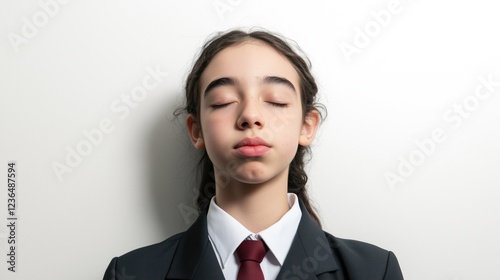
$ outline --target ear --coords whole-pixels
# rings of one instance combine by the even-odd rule
[[[203,138],[201,127],[201,126],[197,119],[191,114],[189,114],[186,120],[186,125],[192,144],[198,149],[203,149],[205,148],[205,144]]]
[[[302,146],[307,146],[311,144],[315,137],[319,124],[320,116],[318,111],[316,110],[312,110],[306,115],[304,120],[299,138],[299,144]]]

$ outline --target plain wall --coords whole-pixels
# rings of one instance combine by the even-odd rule
[[[362,240],[396,252],[406,280],[432,280],[499,279],[500,219],[500,49],[498,1],[259,1],[224,0],[194,1],[39,1],[1,1],[0,6],[0,181],[0,218],[0,279],[101,280],[110,259],[139,247],[158,242],[187,228],[195,220],[193,198],[196,152],[189,142],[184,129],[184,119],[172,120],[172,111],[182,103],[183,84],[196,53],[210,34],[231,28],[259,26],[282,34],[296,41],[310,58],[319,87],[320,101],[328,108],[328,115],[313,145],[313,157],[308,166],[310,191],[327,231],[339,237]],[[7,162],[17,161],[17,273],[8,272],[7,183]],[[143,81],[149,78],[154,87],[144,90]],[[72,151],[85,153],[79,160]],[[92,134],[94,144],[84,134]],[[99,138],[96,129],[105,130]]]

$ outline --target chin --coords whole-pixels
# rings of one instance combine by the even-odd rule
[[[256,174],[253,172],[247,172],[244,174],[234,174],[233,179],[239,182],[247,184],[261,184],[266,182],[270,179],[269,178],[263,174]],[[263,172],[258,172],[261,173]]]

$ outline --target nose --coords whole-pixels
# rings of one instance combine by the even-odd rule
[[[240,129],[257,128],[262,128],[264,125],[264,120],[261,112],[259,106],[259,101],[253,100],[248,100],[242,104],[242,110],[237,121],[237,124]]]

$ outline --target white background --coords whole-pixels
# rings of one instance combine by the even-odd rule
[[[0,176],[4,177],[0,194],[0,279],[100,279],[111,258],[141,246],[158,242],[188,227],[196,216],[179,211],[193,208],[194,164],[197,155],[185,135],[183,118],[172,122],[172,110],[182,102],[183,84],[194,56],[211,33],[230,28],[260,26],[280,33],[296,41],[311,59],[320,90],[321,101],[329,110],[313,148],[313,158],[308,167],[310,192],[322,218],[325,229],[338,237],[362,240],[395,251],[406,279],[431,280],[499,279],[500,245],[500,67],[500,3],[496,1],[391,1],[387,0],[367,1],[157,1],[71,1],[66,3],[42,1],[1,1],[0,6]],[[17,208],[17,273],[7,272],[7,163],[14,159],[18,165]],[[92,150],[59,179],[53,167],[55,162],[66,165],[67,149],[74,150],[87,140],[82,131],[93,131],[107,118],[114,129],[91,146]],[[169,73],[126,115],[116,112],[111,106],[125,106],[120,96],[129,96],[148,74],[148,67]],[[430,137],[435,129],[442,131],[441,141],[425,154],[416,143]],[[384,176],[389,171],[405,180],[391,187]],[[487,91],[480,81],[480,76],[498,83]],[[414,172],[399,173],[398,168],[406,160]],[[463,118],[453,109],[466,102]],[[390,17],[378,23],[375,17],[389,11]],[[357,52],[349,54],[341,51],[347,44]],[[46,13],[40,3],[53,3]],[[473,96],[479,86],[482,101]]]

